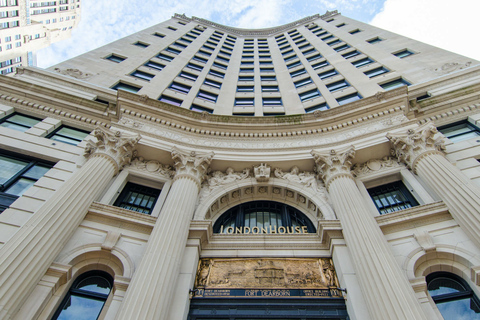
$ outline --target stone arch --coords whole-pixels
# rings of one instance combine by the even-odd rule
[[[322,196],[310,187],[297,183],[276,178],[272,178],[266,183],[259,183],[253,178],[234,182],[218,187],[212,190],[208,193],[200,196],[200,200],[194,215],[194,220],[211,220],[215,221],[223,212],[241,203],[257,200],[268,200],[280,202],[287,204],[299,210],[303,213],[316,225],[318,220],[329,219],[336,219],[335,215],[331,206]]]

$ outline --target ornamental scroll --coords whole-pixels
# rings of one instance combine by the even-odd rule
[[[196,297],[296,297],[300,296],[305,297],[325,298],[342,297],[342,293],[338,290],[339,284],[331,258],[273,258],[267,259],[213,258],[211,259],[201,259],[198,266],[195,283]]]

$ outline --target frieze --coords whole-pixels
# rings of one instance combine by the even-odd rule
[[[373,159],[361,164],[355,164],[352,169],[352,174],[356,177],[360,177],[368,174],[372,172],[381,171],[389,168],[398,167],[405,167],[405,164],[399,163],[397,159],[393,157],[387,156],[381,159]]]
[[[275,177],[303,185],[311,189],[314,193],[319,194],[322,199],[326,202],[328,201],[327,191],[322,181],[318,180],[314,172],[309,172],[305,171],[301,172],[297,166],[291,168],[290,172],[284,172],[279,168],[275,168],[274,173]],[[299,202],[305,203],[306,199],[302,196],[300,196],[304,199],[299,198]]]
[[[210,259],[204,258],[199,261],[196,277],[195,288],[200,289],[319,289],[338,288],[339,284],[331,258],[299,258],[295,259],[285,258],[273,258],[267,259],[261,258],[257,259],[215,258]]]
[[[442,66],[435,68],[429,69],[431,70],[438,73],[442,74],[447,74],[457,70],[459,70],[470,67],[472,65],[472,61],[469,61],[465,63],[452,62],[443,64]]]
[[[166,165],[162,164],[158,161],[154,160],[147,160],[142,157],[137,157],[133,159],[130,167],[137,170],[144,171],[164,177],[168,179],[172,179],[175,174],[175,170],[170,165]]]
[[[244,172],[235,172],[233,168],[229,167],[224,173],[220,171],[215,171],[208,174],[202,186],[199,197],[199,203],[208,195],[213,191],[221,187],[229,184],[236,181],[244,180],[250,178],[250,169],[247,168],[242,171]],[[239,196],[239,194],[233,195],[232,193],[232,197]]]
[[[54,68],[54,71],[63,75],[70,76],[74,78],[83,80],[88,79],[94,76],[94,74],[89,73],[85,73],[78,69],[69,68],[65,69],[61,69],[57,67],[58,68]]]

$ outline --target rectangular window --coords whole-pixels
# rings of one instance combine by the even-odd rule
[[[155,75],[151,74],[141,71],[137,70],[129,74],[132,76],[143,80],[150,81],[154,76]]]
[[[292,48],[291,50],[290,50],[283,52],[282,51],[282,56],[285,56],[294,52]]]
[[[2,119],[0,119],[0,126],[5,127],[19,131],[25,132],[26,131],[42,121],[42,119],[32,117],[17,113],[14,113]]]
[[[193,63],[189,63],[188,62],[187,67],[194,70],[201,71],[203,70],[203,67]]]
[[[144,64],[144,66],[149,67],[154,69],[162,71],[165,66],[165,65],[151,61],[148,61],[148,62]]]
[[[119,63],[125,60],[126,58],[118,56],[119,55],[111,54],[110,56],[106,57],[106,59],[114,62]]]
[[[280,106],[282,105],[282,101],[281,98],[263,98],[263,106]]]
[[[145,43],[138,41],[135,43],[134,44],[134,45],[142,48],[146,48],[150,45]]]
[[[188,43],[192,43],[192,41],[183,37],[181,37],[180,40]]]
[[[180,83],[175,82],[171,82],[173,83],[168,87],[171,89],[178,92],[186,94],[190,91],[191,87]]]
[[[300,80],[301,81],[294,82],[295,87],[298,88],[302,87],[309,84],[313,83],[312,79],[309,76],[308,78]]]
[[[236,98],[235,101],[235,106],[254,106],[254,98]]]
[[[347,59],[357,56],[361,54],[362,53],[356,50],[349,52],[342,55],[345,59]]]
[[[273,65],[273,62],[271,61],[259,61],[259,64],[262,65]]]
[[[178,30],[175,28],[170,26],[166,27],[170,30],[174,31]]]
[[[229,57],[231,56],[231,54],[225,51],[220,50],[219,53],[225,55]]]
[[[387,91],[390,90],[401,87],[402,86],[408,86],[411,84],[401,78],[400,78],[389,82],[381,84],[380,85],[383,89]]]
[[[161,190],[148,187],[128,182],[115,202],[114,206],[120,207],[125,209],[134,211],[146,214],[151,214],[154,207],[160,194]]]
[[[328,61],[322,61],[324,62],[320,62],[312,65],[312,68],[315,70],[325,67],[329,65]]]
[[[372,78],[389,72],[389,70],[384,67],[380,67],[364,72],[365,76],[366,75],[370,78]]]
[[[333,49],[337,52],[340,52],[345,50],[351,47],[347,44],[343,44],[345,45],[342,45],[338,47],[337,47]]]
[[[255,57],[252,55],[242,55],[242,59],[252,59]]]
[[[302,52],[304,55],[308,55],[317,51],[314,47],[313,49],[312,49]]]
[[[457,142],[473,138],[478,138],[480,135],[480,129],[467,121],[462,121],[464,122],[459,122],[440,127],[438,129],[442,134],[453,142]]]
[[[183,101],[178,99],[163,95],[162,94],[158,100],[162,102],[177,106],[179,106],[181,105]]]
[[[276,81],[276,76],[261,76],[261,81]]]
[[[254,77],[252,76],[239,76],[238,82],[239,81],[254,81]]]
[[[160,53],[156,56],[160,59],[167,61],[169,61],[169,62],[173,60],[175,58],[170,56]]]
[[[194,60],[204,63],[206,63],[209,61],[206,59],[202,58],[198,56],[194,56],[193,59]]]
[[[211,53],[209,52],[207,52],[203,50],[199,50],[198,53],[199,54],[207,56],[211,56]]]
[[[182,71],[183,72],[180,72],[178,76],[185,79],[192,81],[196,81],[197,79],[197,75],[190,73]]]
[[[215,58],[217,59],[228,63],[230,60],[226,58],[219,55]]]
[[[349,32],[349,33],[353,35],[354,34],[356,34],[362,31],[359,29],[355,29]]]
[[[83,139],[89,135],[90,132],[62,125],[46,137],[50,139],[73,145],[77,145],[84,140]]]
[[[262,92],[278,92],[279,90],[278,86],[262,86],[261,89],[262,87]]]
[[[241,65],[252,65],[253,66],[254,65],[254,61],[241,61]]]
[[[327,43],[327,45],[331,46],[341,43],[342,41],[337,39],[337,40],[332,41]]]
[[[358,68],[369,64],[373,63],[375,62],[371,59],[367,57],[368,58],[365,58],[352,62],[352,66],[353,65]]]
[[[208,74],[221,78],[224,78],[225,74],[221,72],[211,69]]]
[[[168,47],[164,50],[166,51],[174,54],[178,54],[177,55],[181,53],[181,51],[170,47]]]
[[[338,74],[338,73],[335,69],[331,69],[333,70],[326,71],[319,74],[318,75],[321,80],[327,79],[334,76]]]
[[[6,209],[19,197],[48,171],[53,167],[53,164],[46,162],[21,157],[17,157],[1,153],[0,156],[0,212],[2,212]]]
[[[306,73],[306,71],[303,67],[303,69],[298,70],[291,73],[290,74],[292,78],[299,76]]]
[[[128,84],[121,82],[118,83],[112,87],[112,89],[117,90],[122,90],[134,93],[138,92],[141,88]]]
[[[260,68],[260,72],[264,73],[269,72],[274,72],[274,68]]]
[[[368,189],[368,191],[380,214],[385,214],[394,212],[413,207],[418,205],[418,203],[409,191],[401,181],[395,182],[372,188]]]
[[[317,111],[322,111],[330,109],[326,103],[322,103],[305,109],[306,114],[307,113],[311,113]]]
[[[217,99],[218,95],[206,91],[200,90],[197,95],[198,98],[209,101],[215,103]]]
[[[360,99],[362,98],[358,93],[355,93],[341,97],[337,99],[336,99],[339,104],[339,105],[343,105]]]
[[[324,32],[316,33],[317,35],[317,37],[321,37],[328,34],[328,32],[326,31],[322,31]]]
[[[271,56],[269,55],[261,55],[260,54],[259,59],[271,59]]]
[[[332,92],[340,90],[346,88],[350,86],[348,82],[344,80],[340,80],[342,81],[339,81],[329,84],[326,86],[329,91]]]
[[[287,57],[284,58],[284,61],[287,62],[292,60],[298,57],[297,56],[295,53],[294,55]]]
[[[334,36],[333,35],[329,35],[321,39],[324,41],[326,41],[334,38]]]
[[[399,58],[404,58],[414,54],[413,52],[407,49],[406,49],[404,50],[403,50],[399,52],[393,53],[393,55],[397,56]]]
[[[240,73],[252,73],[254,72],[254,68],[240,68]]]
[[[205,79],[204,83],[205,85],[219,89],[221,88],[222,83],[212,80],[207,78],[208,79]]]
[[[174,42],[173,45],[177,46],[184,49],[185,48],[187,48],[187,45],[184,44],[179,42]]]
[[[378,37],[375,37],[375,38],[367,40],[365,41],[371,44],[374,44],[382,41],[384,40]]]
[[[314,89],[312,90],[311,90],[304,92],[300,94],[299,95],[301,101],[304,102],[304,101],[319,97],[321,96],[320,91],[319,93],[318,89]]]
[[[157,32],[153,34],[155,36],[160,38],[164,38],[166,36],[160,33]]]
[[[214,61],[213,66],[223,69],[225,69],[225,71],[228,67],[228,66],[215,62]]]
[[[254,86],[237,86],[237,92],[254,92]]]
[[[316,60],[322,58],[322,55],[320,54],[315,54],[315,55],[308,57],[307,56],[307,61],[311,62]]]
[[[197,112],[206,112],[212,114],[213,112],[213,110],[200,106],[193,104],[192,104],[190,108],[190,110]]]
[[[342,23],[336,26],[338,28],[344,27],[346,24],[344,23]]]

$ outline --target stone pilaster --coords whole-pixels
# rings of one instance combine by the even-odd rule
[[[25,299],[37,284],[84,218],[90,205],[107,186],[109,182],[122,167],[130,161],[136,144],[141,137],[137,135],[133,136],[113,132],[107,129],[97,128],[94,133],[98,141],[95,143],[89,142],[85,155],[91,158],[83,166],[53,194],[0,250],[0,319],[11,319],[22,305]]]
[[[387,134],[387,138],[392,142],[393,148],[392,152],[397,156],[399,160],[405,163],[419,176],[439,195],[448,207],[452,216],[471,240],[472,239],[480,248],[480,188],[476,185],[467,177],[444,156],[443,150],[445,149],[442,136],[435,137],[438,131],[432,123],[427,123],[414,130],[410,130],[406,133],[400,134]]]
[[[382,320],[387,319],[426,319],[414,292],[405,275],[401,270],[396,261],[381,230],[366,206],[363,198],[354,181],[353,176],[350,171],[352,160],[355,154],[353,146],[340,151],[321,152],[311,151],[317,165],[317,171],[325,182],[336,213],[341,223],[345,240],[350,252],[366,303],[372,319]]]
[[[176,170],[174,181],[149,240],[146,251],[127,291],[122,308],[119,313],[117,320],[146,320],[150,319],[161,320],[167,320],[180,268],[180,264],[183,257],[187,241],[190,223],[193,215],[200,187],[213,156],[213,152],[205,154],[187,153],[177,149],[172,151],[172,156]]]

